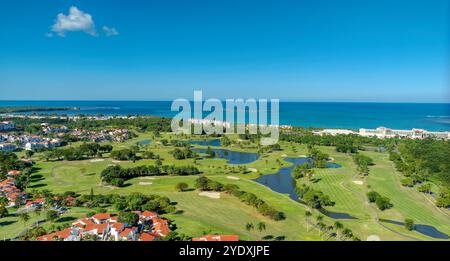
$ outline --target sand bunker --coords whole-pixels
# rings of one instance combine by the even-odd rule
[[[151,185],[154,183],[150,182],[139,182],[139,185]]]
[[[105,160],[103,159],[91,159],[90,162],[102,162]]]
[[[365,183],[363,181],[359,181],[356,180],[352,182],[358,185],[362,185]]]
[[[120,163],[122,161],[116,160],[112,160],[113,163]]]
[[[231,176],[227,176],[227,179],[235,180],[239,180],[240,178],[239,177]]]
[[[138,179],[150,180],[154,180],[156,178],[152,177],[139,177]]]
[[[254,172],[256,172],[259,171],[255,168],[248,168],[249,171]]]
[[[367,241],[380,241],[380,237],[377,235],[371,235],[367,237]]]
[[[281,157],[288,157],[286,156],[288,155],[285,154],[281,155]]]
[[[298,157],[303,158],[309,157],[306,155],[298,155]]]
[[[220,199],[220,192],[212,192],[208,191],[204,191],[199,193],[200,196],[204,196],[215,199]]]

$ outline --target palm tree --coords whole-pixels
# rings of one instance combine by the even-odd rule
[[[313,179],[315,173],[314,169],[308,169],[306,175],[310,181]]]
[[[23,212],[19,214],[19,218],[24,224],[25,225],[26,225],[30,218],[29,214],[25,212]]]
[[[248,232],[249,230],[249,232],[254,229],[254,225],[251,223],[246,223],[245,227]]]
[[[37,216],[35,217],[39,217],[42,213],[42,209],[39,207],[37,207],[34,212],[34,214]]]
[[[39,219],[38,219],[42,213],[42,209],[39,207],[35,209],[34,214],[37,218],[36,221],[36,228],[38,225]]]
[[[2,196],[0,198],[0,206],[6,206],[8,203],[8,199],[6,197]]]
[[[348,228],[345,228],[343,231],[343,233],[346,237],[351,238],[353,235],[352,230]]]
[[[336,230],[337,240],[340,240],[341,235],[341,231],[344,227],[342,223],[338,221],[336,221],[334,225],[335,225]]]
[[[309,225],[310,219],[312,215],[312,214],[308,209],[305,213],[306,223],[306,227],[308,233],[309,230]]]
[[[325,230],[326,226],[323,222],[319,222],[317,225],[319,230],[319,236],[322,237],[322,231]]]
[[[260,222],[257,224],[257,228],[260,233],[261,233],[266,230],[266,224],[264,222]]]
[[[316,219],[317,223],[321,223],[319,222],[323,221],[323,216],[322,215],[318,215],[317,217],[316,215]]]

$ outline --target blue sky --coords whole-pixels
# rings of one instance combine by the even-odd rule
[[[184,1],[50,0],[0,1],[0,100],[11,99],[132,100],[161,100],[182,97],[191,98],[195,89],[202,89],[205,97],[232,98],[265,97],[286,100],[326,101],[367,101],[446,102],[450,101],[449,80],[449,0],[334,1],[330,0],[288,1]],[[70,11],[76,21],[68,18]]]

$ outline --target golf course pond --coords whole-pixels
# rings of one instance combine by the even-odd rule
[[[311,163],[314,159],[307,157],[300,158],[284,158],[285,161],[293,163],[293,165],[288,167],[281,168],[277,173],[271,174],[263,175],[258,178],[253,180],[267,187],[276,192],[284,194],[288,194],[291,199],[300,203],[304,203],[298,197],[296,192],[295,181],[291,174],[291,173],[295,166],[306,163]],[[332,212],[322,209],[321,213],[334,219],[356,219],[350,215],[346,213],[340,213]],[[326,166],[329,168],[339,168],[342,166],[333,162],[328,162]]]
[[[188,142],[192,145],[207,146],[217,147],[221,146],[221,142],[220,139],[211,139],[207,140],[192,140]]]
[[[210,148],[210,150],[214,151],[215,155],[214,158],[221,158],[226,159],[228,164],[246,164],[251,163],[255,161],[259,158],[259,154],[257,153],[243,152],[228,150],[222,149],[216,149]],[[191,150],[200,154],[205,154],[208,150],[209,149],[200,148],[196,148]]]
[[[424,235],[438,239],[450,239],[450,237],[446,234],[440,231],[434,227],[429,225],[417,224],[414,225],[414,230]],[[397,225],[401,226],[405,226],[405,222],[396,221],[392,220],[380,219],[381,222],[383,222]]]

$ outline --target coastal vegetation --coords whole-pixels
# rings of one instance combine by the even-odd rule
[[[0,113],[15,113],[34,112],[53,111],[62,111],[75,110],[79,110],[78,108],[74,107],[55,107],[35,106],[15,106],[13,107],[0,107]]]
[[[396,169],[403,174],[402,184],[408,187],[415,188],[419,191],[428,194],[432,192],[431,182],[437,184],[441,187],[437,193],[436,205],[443,208],[450,208],[450,161],[448,160],[450,156],[450,142],[428,139],[422,140],[403,140],[399,142],[396,151],[389,151],[389,159],[394,162]]]

